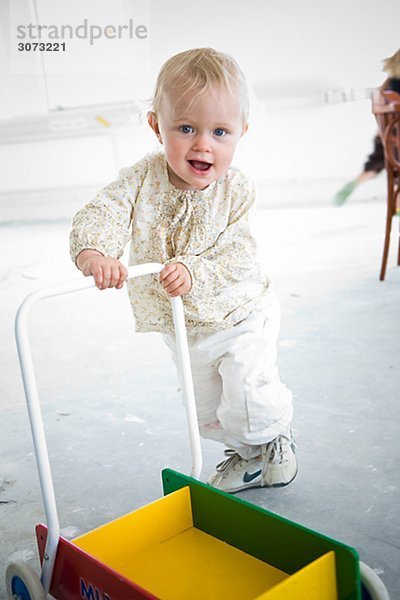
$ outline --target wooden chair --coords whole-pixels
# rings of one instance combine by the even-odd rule
[[[385,166],[387,174],[387,210],[384,246],[380,276],[380,280],[384,281],[388,256],[393,216],[400,211],[400,94],[387,90],[378,90],[373,94],[372,101],[372,111],[376,118],[378,124],[379,134],[382,140],[384,150]],[[397,264],[400,265],[400,238],[397,259]]]

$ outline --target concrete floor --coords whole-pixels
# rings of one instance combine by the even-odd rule
[[[399,315],[400,270],[395,265],[394,241],[385,283],[378,281],[384,225],[384,200],[352,201],[340,209],[330,206],[272,207],[259,212],[260,253],[274,281],[283,307],[279,362],[282,378],[295,391],[294,433],[298,445],[299,475],[289,488],[242,492],[241,497],[356,548],[362,560],[374,568],[384,581],[393,600],[400,598],[399,407],[400,320]],[[130,309],[124,292],[92,290],[43,302],[32,311],[30,330],[63,535],[72,537],[161,496],[160,471],[166,465],[188,473],[190,466],[184,417],[175,371],[158,334],[134,335]],[[29,427],[13,337],[13,321],[17,307],[28,292],[47,283],[78,277],[67,255],[68,222],[48,224],[12,224],[0,226],[0,246],[3,259],[0,269],[0,361],[2,392],[0,399],[0,599],[5,598],[4,569],[9,561],[21,557],[38,568],[33,526],[44,518]],[[221,447],[211,442],[204,442],[204,480],[222,457]]]

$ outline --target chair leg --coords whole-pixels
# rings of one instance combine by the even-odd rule
[[[385,233],[384,248],[381,267],[380,276],[380,281],[383,281],[385,277],[389,248],[391,231],[392,225],[393,210],[394,194],[394,184],[393,177],[388,169],[387,171],[387,182],[388,186],[387,203],[386,227]]]
[[[399,218],[399,222],[400,220],[400,184],[398,179],[397,178],[396,183],[395,200],[394,204],[395,208],[395,213]],[[399,233],[398,248],[397,265],[400,266],[400,221],[399,223]]]
[[[380,275],[380,281],[383,281],[385,277],[388,255],[390,239],[391,225],[392,220],[391,216],[388,211],[386,223],[386,228],[384,244],[384,249],[383,253],[382,260]]]

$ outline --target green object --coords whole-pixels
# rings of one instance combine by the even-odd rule
[[[337,205],[338,206],[342,206],[347,200],[357,186],[357,182],[358,181],[354,180],[348,183],[337,192],[333,198],[333,203]]]
[[[164,469],[162,475],[164,494],[168,494],[186,486],[190,487],[194,526],[215,537],[249,554],[290,574],[295,572],[331,550],[335,552],[337,577],[338,596],[339,600],[358,600],[362,599],[358,553],[350,547],[243,500],[216,489],[208,485],[169,469]]]

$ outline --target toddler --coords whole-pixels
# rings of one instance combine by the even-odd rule
[[[201,435],[226,444],[225,459],[218,465],[208,484],[229,493],[249,488],[285,486],[293,480],[297,472],[297,462],[291,433],[292,393],[280,380],[276,363],[279,309],[271,284],[256,259],[256,247],[249,223],[255,201],[254,185],[231,164],[236,146],[248,127],[248,96],[244,77],[236,62],[229,56],[209,48],[200,48],[179,53],[168,60],[159,73],[148,121],[164,150],[149,154],[132,166],[121,171],[118,179],[106,187],[74,217],[71,235],[71,256],[85,276],[92,275],[99,289],[123,286],[128,271],[119,260],[130,238],[130,264],[157,262],[165,265],[159,275],[150,275],[128,281],[128,290],[139,332],[160,331],[177,362],[172,315],[168,296],[183,296],[198,418]]]

